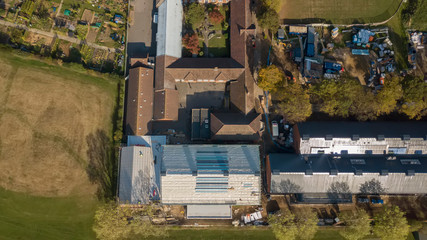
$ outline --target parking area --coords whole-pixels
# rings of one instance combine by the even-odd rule
[[[131,20],[128,26],[128,46],[127,50],[129,59],[130,58],[146,57],[148,53],[150,56],[154,56],[156,52],[155,45],[155,37],[157,26],[152,20],[155,10],[155,1],[151,0],[135,0],[131,2],[131,12],[130,14]]]

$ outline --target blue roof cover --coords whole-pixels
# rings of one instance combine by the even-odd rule
[[[314,44],[307,44],[307,50],[306,55],[312,57],[314,56]]]
[[[165,145],[163,153],[163,159],[161,171],[167,174],[191,174],[195,172],[198,174],[221,174],[225,173],[232,174],[259,174],[260,170],[260,164],[259,145]]]

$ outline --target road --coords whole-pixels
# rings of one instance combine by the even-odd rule
[[[0,20],[0,25],[3,25],[9,27],[18,27],[27,31],[35,33],[49,37],[54,38],[56,37],[62,40],[64,40],[73,43],[79,44],[83,44],[83,43],[93,48],[105,50],[111,52],[115,52],[118,50],[117,49],[104,46],[96,45],[98,44],[83,41],[76,38],[74,38],[62,35],[59,35],[55,33],[43,31],[38,29],[32,28],[30,28],[24,25],[20,24],[13,23],[2,20]]]
[[[130,2],[133,7],[133,11],[130,15],[132,19],[131,20],[128,26],[127,32],[128,36],[127,49],[128,57],[131,58],[146,57],[148,53],[151,56],[155,56],[156,50],[155,40],[155,36],[157,29],[157,24],[153,23],[153,17],[155,10],[155,0],[134,0]]]

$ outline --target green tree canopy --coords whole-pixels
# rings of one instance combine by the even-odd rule
[[[270,66],[260,69],[258,76],[258,86],[264,90],[267,91],[275,92],[284,82],[284,74],[274,65],[270,65]]]
[[[193,2],[187,6],[185,13],[185,19],[186,23],[190,24],[192,27],[194,29],[199,27],[205,18],[205,7],[204,5],[199,3],[200,2]]]
[[[377,96],[376,94],[377,106],[377,116],[381,115],[382,114],[388,114],[395,110],[396,109],[396,105],[399,99],[401,99],[403,95],[403,92],[402,87],[400,83],[400,78],[396,77],[395,77],[391,79],[387,81],[386,80],[382,89],[378,91]]]
[[[344,222],[345,226],[346,226],[340,233],[345,239],[352,240],[357,240],[362,239],[366,236],[370,234],[371,227],[370,224],[371,221],[367,212],[362,209],[357,209],[357,210],[353,212],[348,212],[350,211],[340,213],[339,216],[340,221]]]
[[[289,211],[283,212],[279,212],[273,215],[269,215],[268,220],[269,224],[271,227],[275,236],[279,240],[290,240],[297,239],[306,240],[313,239],[318,229],[317,222],[318,222],[317,213],[307,210],[302,210],[295,215]]]
[[[266,8],[266,9],[261,11],[257,16],[258,21],[260,26],[264,29],[266,29],[276,32],[279,27],[279,18],[278,14],[274,9],[270,8]]]
[[[269,215],[268,220],[268,222],[277,240],[291,240],[296,239],[296,238],[298,231],[297,226],[295,220],[295,215],[290,212],[286,211],[288,212],[279,212],[275,214]]]
[[[300,84],[291,84],[287,86],[279,93],[278,93],[280,101],[278,105],[278,112],[284,116],[285,120],[291,123],[295,123],[304,121],[311,115],[312,111],[312,107],[310,101],[310,97],[307,90],[305,90]]]
[[[164,237],[166,234],[164,229],[152,225],[148,217],[152,215],[152,210],[150,206],[143,210],[132,210],[131,208],[118,206],[113,203],[102,205],[95,213],[95,221],[93,229],[98,239],[106,240],[137,239],[142,239],[156,236],[157,237]]]
[[[274,10],[278,13],[280,11],[282,4],[281,5],[282,1],[280,0],[262,0],[263,6],[269,8],[273,9]]]
[[[317,214],[316,212],[306,209],[301,211],[296,214],[296,220],[298,231],[297,235],[298,239],[303,240],[308,240],[313,239],[318,229],[318,224],[317,226],[318,220]]]
[[[409,229],[410,227],[404,213],[396,206],[392,207],[387,207],[383,208],[382,212],[381,212],[374,217],[375,223],[373,227],[373,230],[376,235],[382,239],[387,240],[392,240],[405,239],[409,233]]]
[[[401,106],[399,110],[403,113],[407,115],[411,119],[419,119],[422,117],[427,115],[427,83],[422,80],[422,79],[410,77],[406,77],[403,81],[403,97]]]

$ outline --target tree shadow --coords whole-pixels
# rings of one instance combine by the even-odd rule
[[[371,179],[370,181],[367,181],[360,186],[360,191],[362,194],[379,195],[386,192],[382,185],[379,181],[375,179]]]
[[[283,180],[281,181],[279,186],[280,192],[281,193],[287,194],[292,193],[300,193],[302,190],[301,186],[298,185],[288,179],[287,180]]]
[[[90,182],[98,184],[97,197],[100,199],[106,199],[110,198],[114,196],[116,187],[115,182],[114,175],[115,163],[113,160],[113,153],[112,149],[111,140],[103,130],[98,129],[93,133],[91,133],[85,137],[88,145],[87,155],[89,160],[86,169]]]
[[[346,182],[333,182],[327,191],[328,198],[334,201],[335,202],[339,202],[337,201],[351,199],[351,192],[349,186]]]

